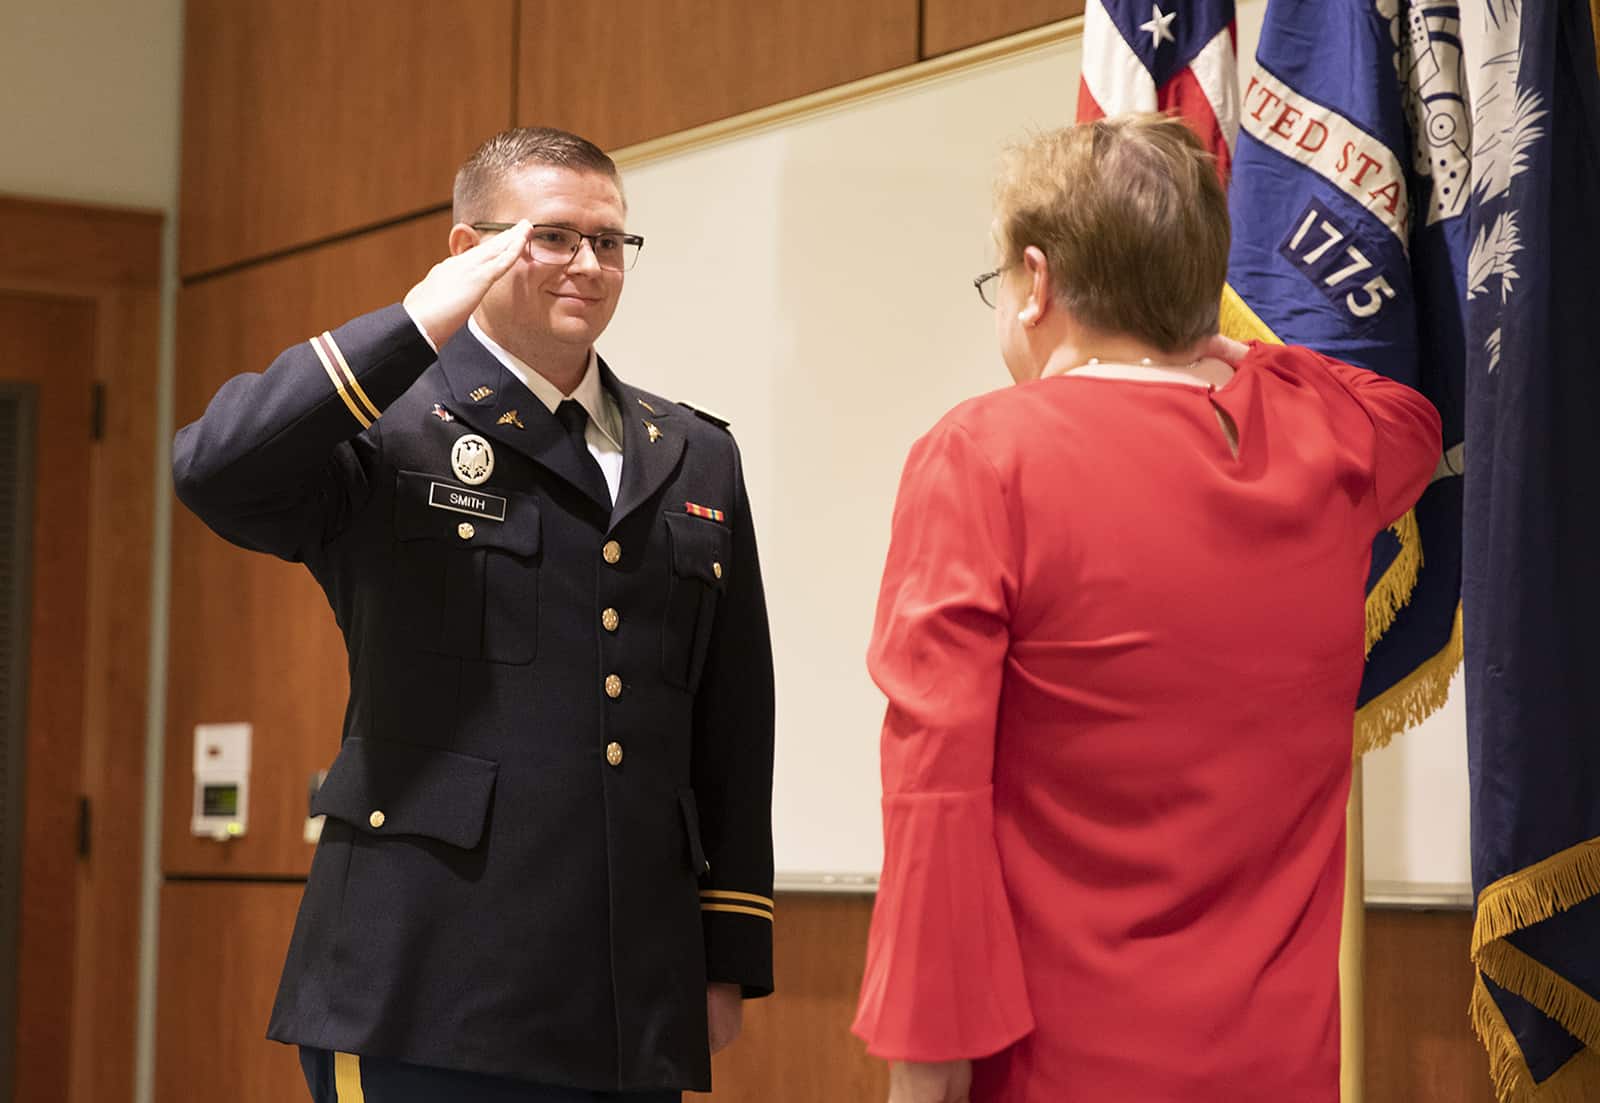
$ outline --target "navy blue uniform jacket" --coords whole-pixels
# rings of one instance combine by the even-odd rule
[[[348,646],[350,695],[337,756],[312,806],[325,817],[268,1031],[278,1041],[595,1090],[709,1089],[705,984],[737,982],[749,997],[771,993],[773,678],[765,602],[738,450],[724,425],[619,381],[602,363],[603,383],[622,411],[624,468],[616,506],[586,491],[579,452],[553,415],[465,329],[436,355],[398,304],[283,352],[265,373],[235,376],[174,442],[178,497],[226,540],[305,564],[323,588]],[[468,485],[451,462],[457,439],[472,433],[485,441],[493,466],[486,480]],[[484,449],[468,449],[467,479],[481,472]]]

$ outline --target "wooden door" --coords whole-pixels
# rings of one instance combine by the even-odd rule
[[[62,995],[73,991],[77,902],[80,772],[83,741],[88,611],[92,373],[96,309],[93,300],[0,291],[0,380],[36,387],[32,500],[31,581],[26,648],[26,697],[23,732],[20,893],[16,970],[0,970],[16,979],[13,1098],[19,1103],[68,1099],[73,1003]]]

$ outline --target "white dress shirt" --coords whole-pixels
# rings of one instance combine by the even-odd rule
[[[619,491],[623,460],[621,416],[614,401],[601,384],[597,356],[591,347],[584,376],[570,395],[563,394],[559,388],[490,338],[472,317],[466,324],[471,334],[553,413],[561,402],[569,397],[579,403],[590,416],[584,437],[590,453],[600,465],[614,505]]]

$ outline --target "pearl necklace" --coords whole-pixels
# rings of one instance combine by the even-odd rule
[[[1148,369],[1155,369],[1175,371],[1191,371],[1197,368],[1200,361],[1197,359],[1186,364],[1155,364],[1149,356],[1140,360],[1137,366]],[[1097,357],[1091,357],[1083,364],[1077,367],[1098,367],[1104,363]],[[1107,363],[1103,366],[1132,367],[1136,365],[1125,363]]]

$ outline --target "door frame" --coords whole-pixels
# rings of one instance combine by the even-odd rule
[[[70,980],[71,1024],[67,1056],[68,1103],[131,1103],[135,1086],[143,848],[143,835],[157,476],[163,214],[157,211],[78,204],[0,195],[0,289],[87,301],[95,310],[94,356],[89,376],[103,388],[99,439],[91,445],[89,502],[90,514],[83,730],[80,747],[80,793],[90,802],[89,855],[76,863],[75,949]],[[60,998],[60,994],[19,995],[19,999]]]

